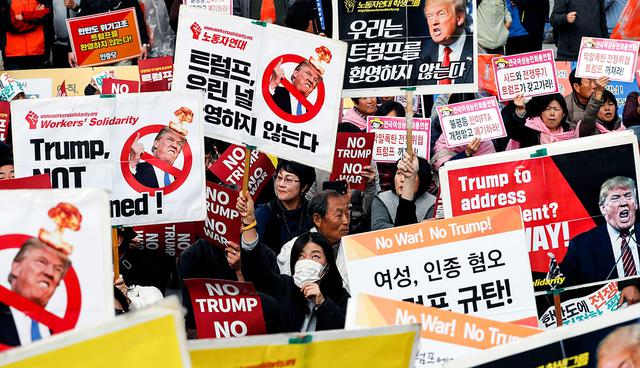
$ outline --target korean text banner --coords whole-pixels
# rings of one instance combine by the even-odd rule
[[[205,91],[205,135],[234,143],[257,146],[261,151],[331,172],[338,119],[346,50],[346,45],[341,42],[269,24],[262,26],[244,18],[222,15],[183,6],[180,12],[176,49],[184,51],[176,54],[173,86],[171,90],[200,89]]]
[[[6,368],[70,368],[157,367],[187,368],[191,367],[186,344],[183,319],[180,313],[179,302],[174,298],[140,311],[129,313],[125,316],[110,320],[95,327],[80,329],[56,338],[24,348],[12,350],[0,356],[0,365]]]
[[[211,367],[213,361],[218,368],[257,367],[323,368],[352,368],[356,367],[379,368],[396,368],[413,367],[419,337],[418,324],[403,326],[392,326],[349,331],[341,330],[324,331],[307,334],[282,334],[226,339],[216,339],[189,341],[188,345],[193,368]]]
[[[99,14],[67,19],[67,27],[70,38],[70,42],[78,65],[83,66],[102,65],[132,58],[139,56],[141,47],[136,15],[134,7]]]
[[[167,92],[117,95],[106,98],[96,96],[25,100],[12,104],[12,115],[17,123],[12,127],[16,177],[50,173],[54,188],[103,188],[111,191],[111,209],[112,225],[140,225],[203,220],[205,215],[202,117],[201,92]]]
[[[456,216],[515,205],[521,205],[535,290],[541,292],[589,283],[623,278],[622,263],[616,261],[607,228],[608,223],[616,224],[616,217],[630,225],[635,222],[637,205],[629,201],[611,203],[602,201],[613,188],[620,187],[635,191],[638,169],[638,153],[637,140],[630,131],[555,143],[541,148],[540,146],[505,152],[470,160],[450,161],[440,173],[441,191],[446,217]],[[601,188],[606,182],[609,188],[601,194]],[[613,211],[604,217],[607,207]]]
[[[474,1],[456,2],[456,11],[444,9],[442,3],[423,0],[352,0],[338,1],[333,2],[334,16],[334,37],[349,43],[343,87],[343,96],[352,97],[401,95],[406,87],[416,87],[416,94],[432,94],[477,91],[477,46],[474,19]],[[457,4],[464,6],[458,13]]]
[[[520,210],[517,206],[444,220],[432,221],[344,237],[341,242],[345,256],[351,296],[363,293],[430,306],[505,322],[516,322],[533,326],[537,325],[533,289],[530,285],[531,277],[524,271],[530,269],[526,252],[526,243]]]
[[[421,327],[420,333],[421,337],[420,349],[415,362],[415,367],[439,367],[452,360],[500,345],[516,341],[523,337],[534,335],[543,331],[534,328],[508,323],[495,321],[417,304],[393,300],[364,294],[349,300],[345,329],[366,328],[419,323]]]
[[[0,351],[15,346],[26,346],[41,339],[79,327],[93,326],[111,319],[114,313],[111,258],[111,241],[108,211],[108,196],[104,191],[95,189],[66,189],[62,190],[0,190],[0,202],[5,210],[0,213],[0,312]]]
[[[637,353],[640,348],[637,337],[640,332],[640,325],[637,320],[640,315],[640,306],[635,305],[626,310],[615,313],[606,318],[601,318],[590,320],[579,325],[550,331],[523,339],[522,340],[454,361],[446,366],[455,368],[464,367],[533,367],[537,368],[556,367],[614,367],[637,366]]]

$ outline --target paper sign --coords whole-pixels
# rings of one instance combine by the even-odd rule
[[[170,55],[165,57],[144,59],[138,61],[138,65],[140,81],[140,92],[144,92],[167,91],[171,90],[171,86],[173,78],[173,59]]]
[[[385,162],[394,163],[400,159],[406,150],[406,120],[402,117],[377,117],[371,116],[367,118],[367,132],[375,132],[375,138],[373,148],[373,160],[379,162]],[[430,119],[418,118],[413,118],[413,147],[415,154],[428,160],[430,155],[430,136],[431,130]]]
[[[102,87],[102,93],[107,94],[118,94],[137,93],[139,89],[139,82],[135,81],[115,79],[104,79]]]
[[[139,247],[133,249],[143,251],[145,255],[179,257],[182,252],[190,245],[194,243],[198,240],[198,232],[201,226],[201,222],[188,222],[184,223],[165,224],[142,226],[134,226],[133,230],[142,241]]]
[[[469,143],[476,137],[480,137],[482,141],[503,137],[507,135],[497,101],[495,97],[490,97],[486,98],[440,106],[437,106],[437,110],[447,147],[455,147],[465,145]]]
[[[236,209],[236,205],[239,191],[217,184],[207,181],[206,194],[207,217],[203,225],[204,237],[211,243],[223,249],[227,246],[227,242],[230,241],[240,244],[240,229],[242,225],[240,215]]]
[[[633,81],[637,62],[637,57],[640,47],[640,42],[635,41],[606,39],[587,37],[582,37],[576,70],[576,77],[597,79],[602,76],[608,76],[612,80],[629,82]]]
[[[215,162],[211,165],[210,170],[224,183],[236,185],[241,189],[245,167],[245,148],[232,144],[225,150]],[[267,155],[256,150],[251,151],[249,180],[248,184],[250,196],[255,200],[268,182],[275,172],[273,164]]]
[[[346,180],[352,189],[365,190],[366,186],[366,180],[361,174],[363,167],[371,165],[371,159],[373,150],[374,138],[374,134],[370,133],[338,133],[336,144],[336,150],[333,168],[329,180],[333,181],[338,180]]]
[[[496,57],[491,60],[497,84],[498,97],[500,101],[514,100],[516,94],[522,93],[525,96],[535,96],[556,93],[559,91],[556,75],[555,63],[552,50],[542,50],[533,52],[513,55]]]
[[[231,0],[186,0],[185,3],[187,6],[195,8],[204,9],[217,14],[224,14],[233,15],[233,4]]]

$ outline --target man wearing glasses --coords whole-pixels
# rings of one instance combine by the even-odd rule
[[[577,236],[570,241],[568,250],[560,266],[562,273],[566,278],[563,287],[601,281],[638,276],[640,271],[640,263],[636,232],[637,191],[634,180],[621,176],[616,176],[605,181],[601,186],[599,198],[599,206],[606,223]],[[640,293],[637,286],[640,279],[636,278],[619,282],[618,287],[621,292],[620,304],[626,301],[629,305],[640,301]]]
[[[161,188],[167,186],[175,181],[175,177],[166,170],[161,169],[161,167],[173,166],[173,164],[182,150],[182,146],[186,141],[186,137],[167,126],[162,129],[156,136],[151,150],[155,158],[154,162],[140,162],[144,150],[144,146],[139,140],[139,133],[131,146],[129,157],[129,166],[137,181],[144,186],[152,188]]]

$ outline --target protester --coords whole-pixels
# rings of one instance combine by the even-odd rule
[[[480,137],[474,137],[472,141],[466,145],[462,145],[453,147],[447,147],[444,135],[441,135],[436,142],[435,149],[435,153],[431,160],[434,171],[438,171],[443,164],[448,161],[461,159],[469,157],[484,155],[496,152],[494,145],[490,140],[481,141]]]
[[[51,51],[52,55],[52,66],[55,68],[65,68],[69,67],[68,52],[71,48],[66,20],[77,16],[79,12],[81,0],[52,0],[53,17],[54,39]]]
[[[15,178],[14,170],[13,157],[12,158],[11,148],[5,143],[0,141],[0,180],[6,180]]]
[[[528,34],[528,36],[523,40],[521,52],[528,52],[541,50],[543,47],[544,34],[545,30],[545,25],[548,21],[550,10],[550,4],[549,0],[513,0],[520,12],[521,21]]]
[[[351,98],[354,104],[353,107],[345,112],[342,118],[342,124],[351,124],[361,131],[366,131],[367,123],[367,117],[374,115],[377,109],[376,97],[360,97],[358,98]]]
[[[615,131],[624,130],[626,126],[622,124],[620,117],[617,115],[617,101],[614,95],[609,91],[605,89],[610,80],[607,76],[596,79],[596,86],[594,94],[590,98],[582,120],[578,124],[577,129],[580,137]]]
[[[607,23],[605,18],[604,5],[603,0],[555,0],[550,19],[551,24],[554,28],[554,36],[556,36],[557,53],[556,60],[561,60],[574,61],[577,59],[582,37],[589,37],[608,38]]]
[[[507,8],[511,16],[512,22],[511,26],[509,29],[509,35],[505,49],[506,55],[511,55],[518,54],[530,51],[531,45],[527,43],[528,41],[529,34],[522,23],[520,18],[521,11],[516,3],[508,0],[506,3]]]
[[[506,7],[505,0],[489,1],[477,0],[477,23],[478,45],[488,54],[505,54],[505,46],[509,36],[509,32],[512,22],[511,14]]]
[[[564,97],[568,111],[568,115],[567,119],[573,128],[577,122],[583,119],[583,115],[589,101],[595,90],[596,84],[594,79],[576,77],[576,71],[574,68],[569,76],[569,81],[572,87],[572,93]]]
[[[401,104],[397,102],[393,101],[387,101],[378,106],[376,110],[374,116],[400,117],[405,117],[405,107]]]
[[[50,28],[47,24],[51,22],[51,6],[35,1],[19,1],[7,1],[8,7],[1,6],[3,11],[0,15],[0,21],[6,28],[6,42],[2,50],[3,64],[5,70],[37,69],[43,68],[48,61],[48,41]]]

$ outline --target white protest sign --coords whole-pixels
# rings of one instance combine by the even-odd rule
[[[436,108],[440,121],[445,140],[448,147],[454,147],[469,144],[475,137],[479,137],[483,141],[503,137],[507,135],[497,101],[495,97],[486,98],[440,106]]]
[[[576,69],[576,77],[596,79],[604,75],[608,76],[611,80],[631,82],[634,80],[637,60],[637,55],[640,50],[640,42],[625,40],[606,39],[587,37],[582,37],[580,49]]]
[[[535,96],[559,92],[554,58],[552,50],[542,50],[533,52],[506,56],[495,57],[491,61],[497,86],[498,97],[500,101],[513,100],[517,94],[521,93],[525,96]]]

